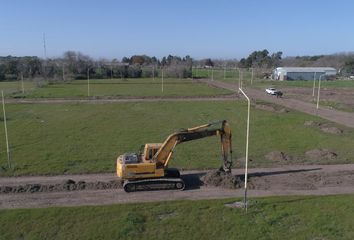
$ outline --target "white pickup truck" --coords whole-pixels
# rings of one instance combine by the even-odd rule
[[[283,93],[281,91],[271,87],[270,88],[266,88],[265,91],[267,94],[274,95],[278,95]]]

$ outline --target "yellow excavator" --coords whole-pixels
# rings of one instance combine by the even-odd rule
[[[123,181],[123,187],[126,192],[131,192],[143,190],[177,189],[182,190],[186,187],[184,181],[180,178],[180,174],[178,170],[173,168],[168,168],[168,164],[173,154],[173,151],[178,144],[189,141],[200,139],[211,136],[220,136],[221,142],[221,150],[223,166],[219,169],[226,172],[231,172],[232,159],[231,130],[229,125],[226,120],[203,125],[178,131],[169,135],[163,143],[148,143],[142,146],[140,153],[126,153],[118,157],[116,167],[117,176]]]

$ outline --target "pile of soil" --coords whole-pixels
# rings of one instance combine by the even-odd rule
[[[207,186],[212,186],[225,188],[232,189],[241,188],[242,186],[242,182],[243,182],[240,177],[232,175],[233,174],[222,171],[218,170],[212,170],[214,171],[209,171],[206,175],[201,178],[202,182]]]
[[[304,125],[306,126],[310,126],[315,127],[326,133],[336,134],[340,134],[344,131],[336,127],[332,126],[328,123],[322,123],[314,121],[305,121]]]
[[[293,158],[287,154],[283,152],[279,151],[273,151],[265,155],[265,158],[270,161],[282,162],[287,161],[289,161]]]
[[[63,183],[45,185],[47,184],[29,184],[14,186],[0,186],[0,193],[25,193],[48,192],[58,192],[65,191],[88,190],[92,190],[115,189],[122,187],[121,181],[117,181],[101,182],[102,181],[90,182],[81,181],[75,182],[74,180],[68,179],[68,180],[61,182]]]
[[[282,113],[286,113],[290,112],[290,110],[283,107],[271,104],[256,104],[255,107],[257,109],[273,112]]]
[[[337,154],[336,153],[331,151],[327,149],[316,148],[305,152],[305,156],[311,159],[316,160],[326,159],[327,160],[332,160],[336,158],[337,156]]]

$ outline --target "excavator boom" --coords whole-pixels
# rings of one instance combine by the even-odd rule
[[[170,135],[167,138],[160,148],[154,156],[153,159],[158,164],[167,167],[167,166],[172,155],[174,149],[178,144],[189,141],[200,139],[211,136],[219,135],[221,140],[221,149],[223,165],[222,169],[225,171],[231,171],[232,156],[231,135],[231,130],[229,125],[225,119],[223,121],[207,124],[192,128],[185,129]]]

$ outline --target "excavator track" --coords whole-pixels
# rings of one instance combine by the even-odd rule
[[[160,190],[184,190],[185,186],[185,185],[184,181],[180,178],[159,178],[155,179],[133,180],[128,180],[124,182],[123,187],[126,193],[127,192],[145,191]]]

